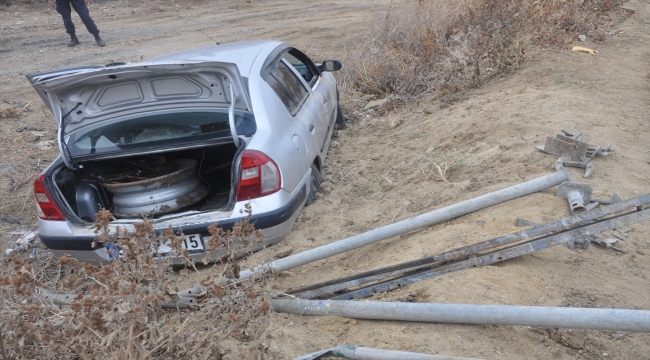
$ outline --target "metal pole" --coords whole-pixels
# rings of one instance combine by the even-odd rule
[[[375,293],[393,290],[420,281],[443,275],[447,273],[481,266],[485,266],[528,254],[556,245],[569,242],[576,239],[583,238],[609,230],[636,223],[650,219],[650,209],[641,211],[635,211],[619,217],[603,220],[587,226],[559,234],[550,235],[489,253],[464,260],[417,272],[413,274],[382,282],[333,297],[332,300],[344,300],[357,299],[371,296]]]
[[[404,360],[471,360],[473,359],[454,357],[445,356],[422,354],[373,348],[357,347],[353,349],[350,347],[339,347],[338,349],[340,354],[346,359],[361,360],[393,360],[397,359]]]
[[[638,197],[609,205],[566,218],[533,227],[519,232],[498,237],[457,249],[419,259],[414,260],[352,275],[287,291],[287,294],[300,294],[296,297],[309,299],[320,297],[327,291],[337,291],[349,287],[357,286],[373,281],[426,267],[431,267],[438,264],[465,259],[482,251],[524,240],[532,239],[545,234],[578,227],[605,216],[650,203],[650,193]],[[316,289],[319,291],[310,291]]]
[[[406,321],[435,323],[482,324],[584,329],[618,331],[650,332],[650,310],[601,309],[556,307],[489,305],[450,304],[358,301],[332,300],[297,300],[273,299],[271,303],[273,311],[304,315],[327,316],[339,316],[360,319]]]
[[[271,272],[276,273],[355,249],[415,230],[443,222],[498,204],[556,186],[566,181],[571,181],[569,174],[560,162],[556,162],[557,172],[472,199],[468,200],[408,219],[379,228],[338,241],[275,261],[260,265],[252,269],[243,270],[240,274],[240,279],[246,279],[253,275]]]
[[[295,358],[294,360],[318,360],[326,358],[334,357],[352,360],[393,360],[397,359],[402,360],[480,360],[476,359],[444,356],[442,355],[432,355],[417,353],[371,348],[352,346],[346,345],[342,345],[335,348],[327,349]]]

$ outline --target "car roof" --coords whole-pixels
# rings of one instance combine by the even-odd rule
[[[277,47],[285,44],[281,41],[269,40],[263,40],[261,41],[256,41],[238,42],[222,44],[190,49],[158,56],[150,59],[150,61],[167,61],[171,60],[188,61],[215,61],[232,63],[236,64],[242,76],[248,77],[253,63],[262,50],[268,46],[269,48],[268,52]]]

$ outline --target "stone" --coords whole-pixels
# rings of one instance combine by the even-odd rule
[[[375,100],[368,103],[364,108],[364,110],[370,110],[382,107],[383,106],[388,102],[388,99],[384,98],[386,99]]]
[[[576,350],[583,349],[585,344],[586,336],[586,332],[583,330],[574,330],[560,329],[551,335],[551,339],[564,346],[566,346]]]
[[[586,39],[586,35],[580,35],[578,36],[579,40],[584,42]]]
[[[400,118],[395,118],[390,121],[389,125],[391,128],[395,128],[400,125],[404,122],[404,119]]]

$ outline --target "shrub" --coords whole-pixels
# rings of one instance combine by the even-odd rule
[[[562,49],[578,35],[598,32],[601,17],[617,6],[617,0],[482,0],[420,0],[393,3],[385,15],[375,21],[376,26],[363,44],[347,56],[346,66],[341,85],[348,100],[357,97],[392,97],[411,98],[430,91],[440,91],[441,95],[456,92],[479,85],[501,69],[521,67],[533,45]]]
[[[226,338],[251,343],[249,356],[265,359],[269,349],[260,340],[265,338],[269,315],[269,303],[264,290],[265,278],[237,280],[239,270],[233,259],[238,252],[250,250],[263,236],[247,220],[235,225],[231,231],[224,231],[215,225],[210,228],[211,237],[206,245],[210,248],[209,260],[216,260],[216,274],[208,274],[199,286],[193,287],[194,295],[182,298],[174,288],[177,276],[170,265],[173,258],[190,268],[195,267],[181,246],[182,238],[169,229],[161,234],[154,234],[151,220],[135,224],[135,232],[118,231],[116,235],[108,233],[108,223],[112,216],[110,212],[102,210],[97,215],[97,241],[116,245],[120,252],[108,250],[115,258],[112,263],[100,268],[62,256],[50,270],[47,276],[27,258],[15,255],[10,259],[13,266],[11,274],[0,279],[0,290],[2,297],[0,317],[0,355],[4,358],[90,359],[95,358],[119,359],[180,358],[221,358],[221,344]],[[163,243],[172,248],[168,254],[156,254]]]

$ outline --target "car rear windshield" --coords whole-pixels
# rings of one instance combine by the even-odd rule
[[[188,111],[168,113],[158,113],[115,121],[107,125],[86,129],[82,129],[72,134],[66,143],[72,157],[88,155],[153,148],[157,147],[182,146],[199,142],[223,139],[232,139],[227,110],[219,111],[206,111]],[[235,112],[235,122],[238,135],[249,136],[255,133],[256,126],[253,114],[241,112]]]

